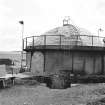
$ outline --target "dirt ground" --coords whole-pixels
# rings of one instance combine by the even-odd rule
[[[105,83],[100,83],[98,84],[80,84],[67,89],[50,89],[45,86],[45,84],[39,84],[28,86],[30,85],[17,85],[10,87],[12,88],[1,89],[0,92],[0,105],[105,105]]]

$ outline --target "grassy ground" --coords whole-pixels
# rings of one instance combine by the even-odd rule
[[[28,105],[105,105],[105,85],[104,83],[98,84],[83,84],[71,87],[72,88],[64,89],[60,89],[62,90],[56,89],[50,89],[48,88],[44,85],[40,84],[40,85],[36,83],[35,85],[35,83],[31,85],[28,84],[22,85],[16,85],[10,88],[8,88],[0,90],[0,105],[24,105],[25,102]]]

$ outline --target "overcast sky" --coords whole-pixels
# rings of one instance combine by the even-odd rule
[[[101,27],[104,31],[99,35],[104,36],[105,34],[105,0],[0,0],[0,44],[0,51],[10,51],[21,50],[21,28],[22,28],[18,21],[23,20],[24,20],[24,37],[28,36],[39,35],[49,30],[58,26],[62,26],[62,20],[63,20],[65,16],[70,16],[71,22],[71,23],[83,28],[85,28],[96,35],[97,35],[97,30]]]

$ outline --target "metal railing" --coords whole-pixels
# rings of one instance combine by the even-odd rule
[[[72,46],[70,45],[83,46],[91,46],[104,47],[105,45],[105,37],[94,36],[90,35],[71,35],[68,37],[67,37],[63,35],[42,35],[40,36],[35,36],[27,37],[23,39],[23,49],[26,49],[30,47],[31,48],[35,48],[37,46],[45,46],[47,45],[64,46],[62,45],[67,46],[65,45],[69,46],[68,45]]]

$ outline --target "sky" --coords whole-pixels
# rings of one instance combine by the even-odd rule
[[[18,22],[22,20],[24,21],[24,32],[23,37],[31,36],[40,35],[44,33],[49,30],[59,26],[62,26],[63,22],[61,21],[66,17],[64,16],[69,16],[71,24],[75,24],[77,26],[84,28],[88,30],[95,35],[99,34],[98,33],[98,29],[101,28],[104,30],[104,31],[100,33],[100,36],[105,36],[105,0],[0,0],[0,51],[17,51],[21,50],[22,43],[21,38],[22,40],[22,25]]]

